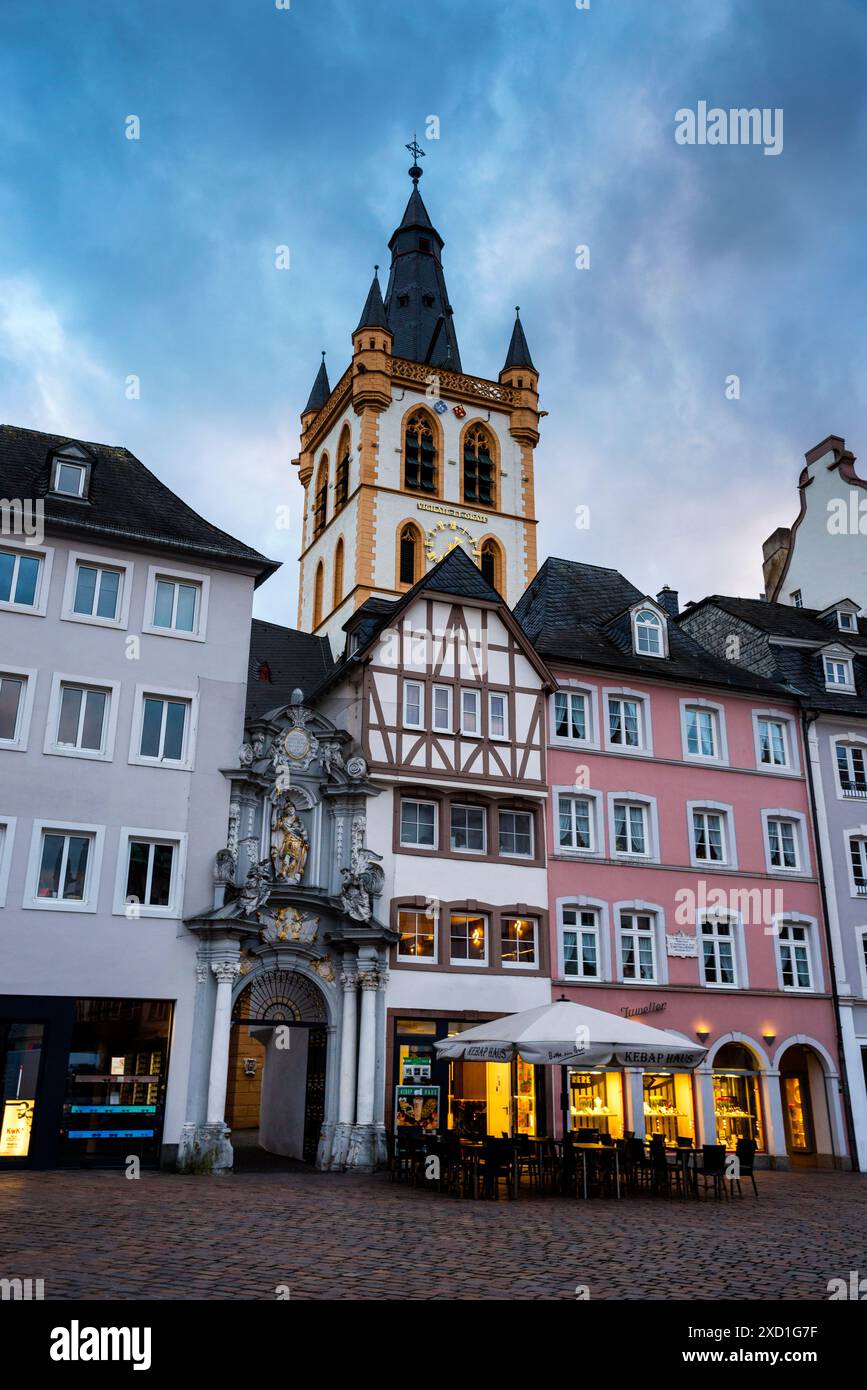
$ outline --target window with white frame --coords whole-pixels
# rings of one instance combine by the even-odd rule
[[[709,915],[699,920],[700,961],[703,983],[708,986],[737,987],[736,935],[737,925],[728,918],[717,915]]]
[[[802,591],[799,589],[791,591],[790,597],[792,601],[792,605],[797,608],[801,608],[803,605]]]
[[[790,739],[789,721],[769,716],[758,716],[756,726],[757,730],[759,763],[763,766],[787,768],[791,766]]]
[[[553,693],[553,733],[555,738],[578,742],[587,742],[590,734],[588,700],[586,693],[578,691],[563,690]]]
[[[488,714],[489,736],[496,739],[505,739],[508,735],[508,710],[507,697],[504,693],[489,692],[488,699]]]
[[[619,748],[641,748],[643,738],[641,701],[635,699],[608,695],[608,741],[611,746]]]
[[[538,921],[534,918],[527,918],[511,915],[503,915],[500,924],[500,949],[501,963],[504,968],[535,968],[538,964]]]
[[[154,627],[186,633],[194,633],[197,629],[197,617],[201,594],[201,586],[197,584],[158,576],[154,586],[154,604],[152,622]]]
[[[450,809],[450,846],[453,851],[476,853],[486,853],[486,813],[483,807],[452,805]]]
[[[620,945],[622,977],[624,981],[656,982],[656,956],[655,921],[652,914],[632,911],[620,913]]]
[[[461,707],[461,733],[466,734],[478,735],[481,731],[480,708],[480,691],[472,689],[462,689],[460,693]]]
[[[498,814],[499,851],[500,855],[531,858],[534,852],[533,843],[533,817],[532,812],[501,809]]]
[[[720,724],[719,713],[715,708],[698,705],[686,705],[684,712],[685,740],[686,753],[690,757],[712,760],[719,760],[721,756]]]
[[[856,896],[867,897],[867,837],[860,835],[849,835],[849,848],[853,887]]]
[[[89,468],[87,461],[79,455],[57,454],[52,462],[51,479],[51,491],[62,496],[82,499],[85,495]]]
[[[436,946],[436,919],[433,914],[429,915],[423,910],[400,909],[398,913],[398,929],[397,958],[415,963],[434,963],[437,957]]]
[[[586,980],[598,980],[601,976],[600,927],[598,910],[573,907],[563,907],[562,912],[563,970],[564,977]]]
[[[783,922],[779,927],[777,941],[781,986],[785,990],[808,991],[813,989],[813,976],[811,952],[810,930],[807,925]]]
[[[792,818],[773,816],[767,816],[766,826],[768,861],[771,868],[776,870],[791,871],[800,871],[802,858],[801,843],[801,822]]]
[[[191,722],[191,700],[183,698],[174,698],[156,693],[145,693],[141,702],[140,730],[137,754],[139,760],[167,765],[185,765],[189,763],[190,726]]]
[[[107,566],[78,559],[75,564],[70,605],[71,615],[111,623],[119,622],[122,609],[123,590],[126,573],[124,568]]]
[[[432,696],[433,700],[432,723],[435,732],[452,732],[452,703],[453,695],[451,686],[434,685]]]
[[[839,741],[836,745],[837,768],[840,788],[843,795],[854,799],[867,798],[867,746],[848,744]]]
[[[693,857],[697,862],[711,864],[724,864],[728,862],[728,855],[726,814],[722,811],[694,808],[691,815],[692,825],[692,843]]]
[[[422,728],[424,721],[424,687],[421,682],[411,681],[405,681],[403,688],[403,723],[405,727],[417,729]]]
[[[402,798],[400,809],[400,842],[402,846],[429,848],[435,848],[437,840],[436,830],[437,816],[437,803]]]
[[[560,794],[558,800],[559,833],[558,840],[560,848],[575,850],[595,851],[595,809],[592,798]]]
[[[825,683],[827,689],[835,689],[854,690],[854,684],[852,660],[848,658],[834,657],[825,656],[824,661]]]
[[[26,550],[0,549],[0,605],[12,609],[36,610],[39,605],[44,557]]]
[[[0,746],[7,744],[13,745],[20,743],[23,731],[25,704],[25,696],[29,679],[22,674],[7,674],[0,671]]]
[[[450,915],[450,960],[452,964],[481,966],[488,963],[488,919],[485,915],[453,912]]]
[[[0,909],[5,905],[8,880],[10,869],[12,846],[17,818],[6,816],[0,816]]]
[[[648,856],[650,852],[648,829],[648,809],[645,803],[616,800],[613,806],[614,832],[614,853],[635,856]]]
[[[121,842],[121,859],[118,885],[120,901],[116,903],[116,910],[130,916],[166,916],[179,914],[181,906],[182,862],[182,837],[163,836],[142,831],[124,831]]]
[[[837,611],[837,618],[839,629],[848,632],[853,632],[857,631],[857,620],[856,616],[851,610],[841,609]]]
[[[633,617],[634,649],[638,654],[660,657],[665,655],[664,627],[663,622],[659,615],[649,608],[645,608],[636,612]]]
[[[40,902],[84,904],[89,896],[95,835],[91,832],[85,833],[60,828],[54,829],[44,828],[41,833],[35,897]]]
[[[52,692],[50,737],[46,739],[45,752],[99,756],[110,753],[109,740],[112,687],[93,686],[75,681],[56,678]]]

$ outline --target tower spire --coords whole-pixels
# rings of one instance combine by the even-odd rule
[[[423,171],[418,161],[426,156],[415,137],[406,147],[415,161],[408,171],[413,186],[401,222],[390,239],[391,263],[385,303],[388,325],[393,335],[394,355],[422,364],[462,372],[459,349],[441,261],[444,241],[431,221],[418,187]]]
[[[526,338],[520,318],[520,306],[516,306],[516,317],[506,359],[502,370],[506,371],[515,368],[526,368],[535,372],[536,370],[532,360]]]
[[[359,322],[355,331],[366,328],[380,328],[388,330],[389,325],[378,279],[379,266],[375,264],[373,278]]]
[[[302,415],[308,412],[320,410],[330,396],[331,392],[325,361],[326,350],[322,350],[322,359],[309,398]]]

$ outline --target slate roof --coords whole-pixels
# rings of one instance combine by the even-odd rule
[[[126,448],[90,442],[9,425],[0,425],[0,497],[44,499],[46,527],[99,539],[116,539],[147,548],[171,551],[181,555],[238,564],[255,571],[257,586],[280,566],[204,519],[164,484]],[[85,450],[93,459],[87,501],[49,495],[50,457],[60,446],[74,444]]]
[[[834,622],[818,617],[820,610],[799,608],[785,604],[713,594],[688,607],[680,617],[685,617],[699,609],[711,606],[746,623],[767,636],[767,653],[774,662],[776,678],[808,708],[828,713],[867,714],[867,654],[858,654],[863,645],[867,645],[867,623],[860,618],[858,634],[842,632]],[[812,644],[818,642],[825,645],[838,644],[853,650],[853,671],[856,689],[855,695],[826,690],[821,650]],[[803,647],[775,644],[773,637],[806,643]]]
[[[389,241],[392,258],[385,302],[388,325],[393,333],[393,355],[417,362],[438,366],[460,373],[462,368],[453,318],[441,262],[442,238],[432,224],[415,181],[401,222]]]
[[[520,318],[516,316],[507,356],[504,364],[503,371],[521,367],[536,371],[530,353],[526,338]]]
[[[514,609],[514,614],[538,652],[551,664],[559,662],[577,663],[661,679],[704,683],[718,686],[783,693],[775,683],[734,664],[712,655],[673,621],[668,622],[669,657],[661,658],[636,654],[632,648],[630,624],[623,621],[624,610],[648,597],[615,569],[555,558],[548,558]]]
[[[302,415],[310,411],[319,411],[327,401],[331,392],[323,351],[321,362],[306,405],[302,411]]]
[[[246,716],[248,720],[258,718],[288,703],[294,689],[299,687],[307,698],[318,687],[334,664],[328,639],[258,619],[252,620],[249,656]],[[271,681],[259,679],[263,662],[267,665]]]
[[[379,284],[378,273],[375,271],[369,292],[358,324],[355,333],[364,328],[390,328]]]

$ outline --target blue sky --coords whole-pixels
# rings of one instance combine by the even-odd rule
[[[641,588],[678,587],[684,600],[712,591],[759,593],[762,539],[796,514],[796,480],[804,451],[832,432],[866,455],[867,15],[865,0],[662,0],[592,0],[585,11],[567,0],[295,0],[283,11],[270,0],[3,0],[0,58],[0,420],[128,447],[205,516],[285,563],[257,597],[259,616],[294,623],[301,490],[288,460],[298,451],[298,417],[324,347],[333,381],[342,373],[374,261],[387,268],[386,243],[408,196],[406,141],[437,114],[441,139],[428,142],[422,193],[446,244],[444,261],[465,370],[496,378],[519,302],[548,415],[537,459],[540,552],[619,567]],[[784,151],[774,158],[755,147],[677,145],[674,112],[698,104],[784,109]],[[275,269],[274,246],[290,246],[291,270]],[[125,139],[124,120],[140,117],[141,140]],[[291,529],[276,529],[277,507],[290,503]],[[576,245],[590,246],[590,269],[575,268]],[[575,529],[575,507],[590,506],[590,528]],[[128,375],[141,378],[141,399],[125,399]],[[725,398],[728,375],[740,377],[740,400]]]

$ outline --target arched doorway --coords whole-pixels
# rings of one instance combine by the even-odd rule
[[[819,1165],[819,1155],[833,1155],[834,1149],[825,1085],[825,1069],[821,1058],[815,1049],[807,1044],[797,1043],[787,1047],[779,1058],[781,1097],[787,1154],[792,1167],[805,1166],[814,1167]]]
[[[233,1009],[226,1107],[226,1121],[232,1132],[232,1143],[241,1166],[251,1166],[257,1152],[314,1164],[324,1117],[328,1018],[324,995],[314,982],[296,970],[277,969],[263,970],[242,986]]]
[[[738,1042],[727,1042],[720,1047],[713,1059],[712,1079],[716,1141],[734,1149],[739,1139],[754,1140],[760,1153],[766,1149],[765,1128],[761,1105],[760,1062],[750,1047]]]

